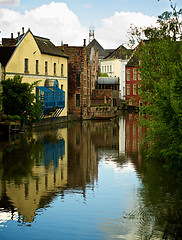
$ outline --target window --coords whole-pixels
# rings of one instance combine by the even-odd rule
[[[127,84],[127,93],[125,94],[130,95],[130,86],[131,85]]]
[[[54,63],[54,75],[56,75],[56,63]]]
[[[138,74],[138,80],[141,80],[141,77],[139,71]]]
[[[112,72],[112,65],[110,65],[110,72]]]
[[[76,106],[80,106],[80,94],[76,94]]]
[[[25,58],[25,62],[24,71],[26,73],[28,73],[28,60],[29,59]]]
[[[105,73],[106,71],[106,65],[105,67]]]
[[[61,64],[61,77],[63,74],[63,64]]]
[[[109,72],[109,66],[107,66],[107,72]]]
[[[61,86],[61,90],[63,90],[63,83]]]
[[[49,62],[45,61],[45,74],[48,74],[48,63]]]
[[[104,66],[102,66],[102,74],[104,71]]]
[[[137,85],[135,84],[133,84],[133,95],[136,95],[137,93]]]
[[[39,190],[39,180],[40,179],[36,178],[36,194],[38,194]]]
[[[37,59],[36,62],[36,74],[40,73],[39,72],[39,68],[38,70],[39,65],[39,61]]]
[[[130,81],[130,69],[127,69],[127,80]]]
[[[77,73],[76,76],[76,83],[77,87],[80,87],[80,73]]]
[[[24,185],[25,189],[25,198],[27,199],[29,192],[29,183],[25,183]]]
[[[137,70],[136,67],[133,71],[133,80],[135,80],[136,82],[137,78]]]
[[[76,133],[76,145],[80,145],[80,133]]]

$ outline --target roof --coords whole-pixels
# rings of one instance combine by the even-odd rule
[[[108,51],[110,50],[105,50],[98,42],[96,39],[93,39],[87,46],[87,48],[91,48],[94,47],[95,52],[96,52],[98,48],[98,52],[99,58],[104,58],[110,53]]]
[[[49,88],[42,86],[37,86],[38,89],[44,92],[51,92],[52,94],[52,92]]]
[[[9,47],[0,46],[0,60],[1,64],[5,67],[13,53],[15,49],[15,46]]]
[[[28,33],[29,32],[31,33],[37,44],[39,48],[41,53],[44,54],[52,55],[57,56],[69,58],[67,57],[69,56],[62,52],[62,50],[56,47],[50,40],[50,39],[37,36],[34,36],[30,30],[30,28],[26,33],[21,35],[16,38],[3,38],[2,41],[3,47],[6,46],[11,46],[15,47],[19,45],[22,40],[23,40]]]
[[[119,84],[118,77],[99,77],[97,83],[100,84],[106,84],[104,85],[111,84]]]
[[[69,56],[62,52],[61,49],[55,46],[49,39],[36,36],[34,36],[34,38],[42,54],[54,55],[57,56],[69,58],[67,57]]]
[[[139,60],[138,59],[134,54],[130,59],[126,65],[126,67],[135,67],[139,66]]]
[[[110,58],[114,59],[112,58],[121,59],[129,59],[129,58],[131,55],[133,50],[132,49],[128,49],[126,48],[122,45],[121,45],[109,55],[104,59],[112,59]]]

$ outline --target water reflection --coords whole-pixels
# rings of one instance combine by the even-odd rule
[[[65,126],[58,126],[39,129],[31,133],[16,136],[0,143],[0,236],[2,234],[1,229],[7,229],[6,239],[11,239],[10,232],[16,229],[18,238],[22,233],[17,227],[22,226],[32,226],[32,234],[28,239],[40,239],[40,235],[44,239],[60,239],[60,235],[65,239],[139,239],[180,239],[182,226],[182,198],[181,183],[177,182],[175,177],[164,170],[158,162],[146,162],[141,156],[139,143],[144,130],[137,125],[136,114],[127,114],[109,121],[94,121],[74,122]],[[17,222],[18,226],[10,225],[9,222]],[[44,235],[42,229],[47,229]],[[51,226],[49,230],[45,227]]]
[[[7,148],[7,144],[2,145],[3,150],[2,155],[2,167],[3,171],[2,176],[1,208],[7,210],[11,209],[12,215],[16,208],[19,214],[19,221],[32,223],[36,214],[36,210],[46,205],[51,200],[55,193],[56,189],[67,187],[67,170],[68,160],[66,152],[67,146],[65,139],[67,139],[67,129],[61,129],[55,132],[53,131],[46,132],[46,135],[39,132],[34,133],[30,136],[24,135],[18,141],[12,142]],[[9,206],[3,206],[8,203]]]

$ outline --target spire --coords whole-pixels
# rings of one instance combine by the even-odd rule
[[[94,38],[94,27],[90,27],[89,30],[89,44]]]

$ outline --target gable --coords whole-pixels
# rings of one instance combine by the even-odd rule
[[[91,49],[93,46],[96,53],[97,50],[98,49],[99,58],[103,58],[107,56],[108,52],[98,43],[96,39],[94,39],[87,45],[87,49]]]
[[[113,51],[110,55],[105,58],[107,59],[109,59],[113,58],[118,59],[124,59],[122,60],[127,59],[131,56],[132,53],[132,50],[130,49],[125,48],[123,45],[120,45],[117,49]]]

